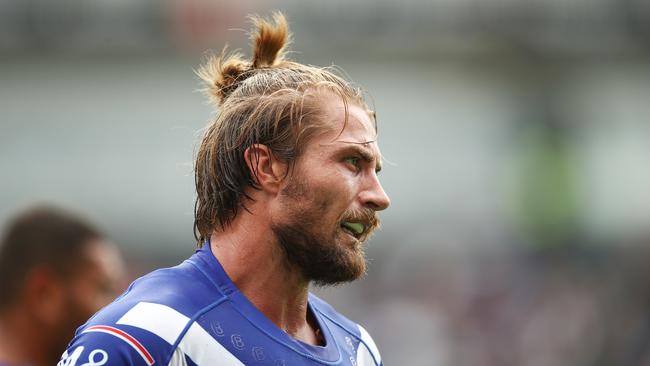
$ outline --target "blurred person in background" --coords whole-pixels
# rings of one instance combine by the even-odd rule
[[[195,161],[197,199],[194,223],[201,248],[180,266],[158,270],[134,282],[127,292],[79,329],[58,365],[189,365],[332,365],[377,366],[383,363],[370,334],[309,292],[309,284],[332,285],[352,281],[362,276],[367,268],[362,245],[378,225],[377,211],[387,208],[390,202],[376,176],[381,167],[375,118],[363,99],[362,92],[328,70],[285,60],[283,51],[290,37],[284,15],[276,13],[272,22],[254,17],[254,52],[251,62],[236,54],[212,58],[198,73],[207,84],[207,91],[220,109],[220,115],[206,130]]]
[[[66,343],[80,325],[90,316],[113,299],[122,289],[124,267],[117,249],[96,228],[75,215],[51,206],[40,205],[31,208],[15,216],[8,226],[0,243],[0,365],[5,366],[25,365],[36,366],[54,365],[65,348]]]

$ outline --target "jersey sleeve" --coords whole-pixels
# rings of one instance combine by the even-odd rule
[[[75,366],[90,365],[94,366],[111,365],[140,366],[152,366],[156,360],[161,360],[168,356],[170,349],[164,346],[153,336],[127,329],[123,329],[113,326],[94,325],[80,330],[61,357],[57,366]]]

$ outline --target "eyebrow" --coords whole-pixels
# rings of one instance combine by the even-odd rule
[[[379,173],[382,169],[381,159],[376,159],[374,155],[367,150],[367,148],[361,147],[375,141],[372,141],[364,142],[360,142],[338,141],[338,142],[346,144],[347,146],[345,150],[352,150],[360,156],[362,160],[368,163],[375,161],[375,172]]]

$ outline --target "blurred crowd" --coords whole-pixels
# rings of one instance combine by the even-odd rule
[[[519,247],[506,250],[488,250],[439,254],[438,258],[425,260],[422,253],[412,252],[399,262],[408,264],[407,268],[391,268],[390,262],[396,257],[382,253],[374,258],[370,275],[362,286],[355,287],[346,297],[351,299],[350,310],[372,328],[380,345],[390,346],[391,352],[384,355],[386,364],[397,364],[406,359],[412,365],[533,366],[565,366],[650,365],[650,252],[647,246],[621,245],[598,246],[577,242],[571,245],[554,247]],[[323,290],[326,297],[330,290]]]

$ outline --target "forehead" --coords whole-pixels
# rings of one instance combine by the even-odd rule
[[[340,98],[332,96],[324,100],[323,105],[323,115],[325,119],[325,124],[330,127],[316,140],[322,145],[330,145],[334,147],[343,147],[348,144],[357,145],[372,151],[375,155],[379,156],[379,149],[377,143],[377,135],[374,121],[370,116],[366,109],[354,103],[349,103],[346,111],[346,106]]]

